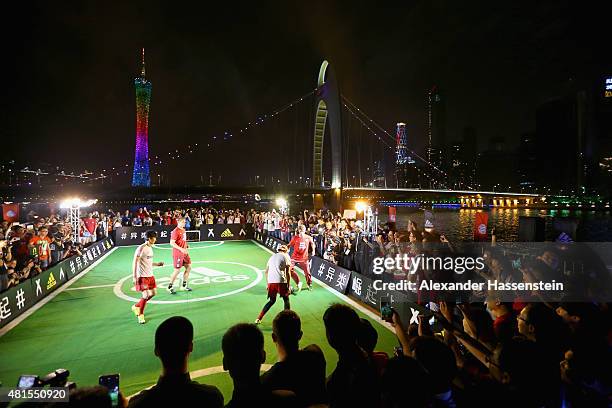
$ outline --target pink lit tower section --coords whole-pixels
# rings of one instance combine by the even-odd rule
[[[148,125],[149,113],[152,85],[145,77],[145,64],[144,47],[142,50],[142,64],[140,76],[135,78],[136,102],[136,139],[135,156],[132,181],[132,186],[137,187],[149,187],[151,183],[150,178],[149,162],[148,143]]]

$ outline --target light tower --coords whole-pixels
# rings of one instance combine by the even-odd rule
[[[150,181],[148,147],[148,123],[152,84],[145,78],[145,64],[144,47],[142,50],[142,63],[140,76],[135,78],[136,102],[136,139],[135,156],[133,172],[132,186],[137,187],[150,187]]]

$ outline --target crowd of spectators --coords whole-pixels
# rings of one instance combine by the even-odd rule
[[[116,228],[130,226],[175,225],[178,218],[185,217],[187,230],[196,229],[202,224],[223,224],[252,222],[254,211],[230,210],[218,210],[211,208],[174,209],[149,211],[144,207],[134,211],[126,210],[122,212],[110,210],[102,211],[93,210],[83,214],[80,220],[78,239],[74,239],[73,230],[67,215],[53,214],[47,217],[39,216],[34,213],[27,214],[27,222],[10,224],[6,221],[0,222],[0,292],[16,285],[38,274],[62,260],[75,255],[81,255],[83,248],[112,234]]]
[[[46,218],[38,217],[31,222],[24,224],[14,223],[10,225],[7,221],[0,222],[0,292],[5,290],[37,275],[52,265],[57,263],[66,258],[75,255],[80,255],[85,242],[73,242],[70,225],[64,220],[55,216]]]
[[[458,304],[440,299],[420,299],[421,305],[428,304],[431,314],[420,313],[416,321],[393,311],[389,324],[394,328],[399,344],[393,356],[377,350],[377,331],[368,320],[360,319],[352,307],[337,304],[328,307],[322,319],[328,343],[338,355],[338,364],[326,379],[326,359],[318,345],[298,346],[303,334],[299,317],[294,311],[283,311],[273,321],[271,339],[276,346],[278,363],[260,377],[260,368],[265,361],[264,336],[257,326],[243,323],[230,327],[222,338],[223,365],[233,379],[234,389],[229,406],[425,407],[609,407],[612,400],[611,356],[612,334],[610,310],[607,303],[583,303],[543,301],[537,298],[508,301],[489,292],[482,294],[484,302]],[[172,225],[178,216],[189,216],[192,230],[203,223],[249,223],[258,231],[287,241],[302,223],[315,238],[321,255],[332,261],[344,264],[363,245],[380,256],[392,256],[403,251],[416,255],[429,251],[446,254],[459,250],[442,235],[434,230],[421,229],[411,222],[404,231],[387,230],[372,237],[364,235],[360,223],[329,212],[306,212],[296,215],[269,212],[203,209],[150,211],[144,208],[133,212],[94,212],[83,218],[84,229],[93,218],[97,231],[101,224],[105,235],[122,225]],[[217,388],[195,383],[189,378],[188,361],[193,348],[193,328],[186,318],[172,317],[157,328],[154,353],[161,359],[163,369],[156,386],[130,399],[129,406],[172,405],[179,394],[188,405],[223,406],[223,398]],[[553,274],[560,277],[560,254],[547,248],[529,265],[514,266],[492,248],[485,253],[486,267],[481,275],[507,282]],[[30,252],[44,236],[45,224],[51,224],[57,231],[47,226],[47,234],[71,235],[61,220],[39,220],[29,233],[27,228],[3,225],[3,267],[19,264],[19,257],[30,259]],[[407,278],[406,270],[392,271],[385,279]],[[98,233],[87,235],[81,231],[82,242],[100,238]],[[27,273],[37,273],[26,263]],[[101,399],[108,394],[97,392]],[[89,395],[82,388],[80,395]]]
[[[375,235],[365,234],[362,220],[348,219],[341,214],[326,210],[310,211],[304,211],[299,214],[285,214],[272,210],[272,211],[255,213],[253,224],[255,231],[273,236],[289,243],[299,225],[305,225],[308,233],[313,237],[316,249],[316,254],[331,262],[335,263],[346,268],[360,272],[364,271],[367,266],[368,260],[362,256],[364,251],[371,254],[375,246]]]
[[[134,212],[127,210],[121,213],[110,211],[109,216],[112,222],[113,228],[124,226],[142,226],[165,225],[176,225],[177,219],[181,217],[185,217],[187,230],[194,230],[199,228],[203,224],[244,224],[250,222],[253,211],[246,211],[238,209],[216,209],[211,207],[205,208],[199,208],[156,210],[148,210],[145,206]]]
[[[407,326],[397,313],[393,313],[391,323],[397,335],[399,345],[392,354],[377,350],[378,333],[369,320],[362,318],[349,305],[333,304],[321,316],[327,342],[337,355],[337,365],[326,375],[327,361],[321,348],[318,344],[300,345],[303,334],[300,317],[295,311],[284,310],[274,318],[269,340],[255,324],[239,323],[227,329],[219,345],[223,354],[223,366],[233,381],[232,397],[227,402],[217,387],[193,381],[189,373],[189,358],[194,349],[194,327],[188,319],[180,316],[171,317],[160,324],[155,333],[154,351],[163,366],[156,385],[128,399],[120,397],[119,407],[175,406],[178,398],[183,406],[228,407],[375,407],[387,408],[408,407],[422,408],[445,407],[609,407],[611,391],[610,352],[610,312],[605,305],[583,304],[560,304],[555,307],[539,303],[523,304],[519,312],[516,304],[504,304],[491,300],[485,305],[457,305],[441,302],[439,316],[445,329],[439,333],[432,332],[425,317]],[[69,406],[111,406],[110,396],[99,387],[73,389]],[[264,343],[272,340],[276,349],[276,356],[266,357]],[[268,371],[261,373],[262,363],[276,361]]]

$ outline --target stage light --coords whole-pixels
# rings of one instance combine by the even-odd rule
[[[63,200],[60,204],[60,208],[64,209],[75,208],[83,208],[88,207],[94,204],[99,200],[95,199],[83,200],[77,197],[73,197],[75,198],[71,198]]]
[[[99,200],[96,199],[82,200],[76,196],[72,198],[66,199],[60,203],[60,208],[64,209],[68,209],[68,213],[69,223],[72,228],[72,238],[74,243],[78,243],[80,238],[79,234],[80,230],[80,209],[83,208],[88,207],[94,204]]]
[[[355,207],[357,212],[362,212],[366,210],[368,206],[366,202],[360,201],[356,203],[356,207]]]
[[[279,207],[284,208],[287,206],[287,200],[281,197],[279,198],[277,198],[276,203]]]

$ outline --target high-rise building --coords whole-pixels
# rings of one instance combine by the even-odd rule
[[[447,156],[449,161],[448,168],[448,180],[453,188],[464,189],[470,189],[475,187],[476,169],[476,163],[478,159],[477,136],[476,131],[473,127],[469,126],[463,129],[461,140],[456,140],[447,146]]]
[[[412,159],[408,156],[407,143],[406,124],[401,122],[397,123],[396,138],[396,164],[401,165],[407,162]]]
[[[612,86],[612,77],[608,75],[573,78],[566,86],[564,91],[557,97],[539,106],[536,112],[536,153],[538,165],[537,180],[539,185],[550,186],[553,191],[563,190],[568,193],[586,190],[610,191],[609,183],[610,179],[605,177],[607,172],[602,171],[601,163],[604,158],[612,156],[612,127],[609,122],[612,115],[612,94],[608,93],[608,86]]]
[[[562,190],[567,192],[576,191],[581,186],[584,179],[584,173],[582,167],[584,152],[583,126],[586,124],[581,101],[577,94],[572,93],[561,98],[548,101],[537,108],[536,115],[536,151],[539,170],[537,174],[537,184],[546,187],[550,187],[555,191]]]
[[[538,165],[536,153],[535,133],[522,133],[518,151],[518,180],[520,188],[531,192],[536,186],[536,177],[538,169]]]
[[[375,187],[380,187],[382,188],[387,187],[386,183],[385,168],[383,160],[378,160],[373,163],[372,186]]]
[[[149,187],[151,183],[150,178],[148,148],[148,123],[152,84],[146,79],[145,72],[145,64],[144,47],[142,50],[142,63],[140,76],[135,78],[136,102],[136,137],[135,156],[132,181],[132,186],[137,187]]]
[[[480,187],[487,190],[502,191],[511,191],[516,188],[517,183],[516,164],[517,161],[515,152],[507,150],[504,138],[500,137],[491,137],[488,144],[488,148],[479,155],[477,167],[477,180]]]
[[[436,160],[443,164],[447,146],[446,135],[446,105],[443,95],[437,86],[434,85],[428,94],[428,122],[427,126],[428,132],[428,160],[433,164]],[[436,158],[436,155],[441,156]]]
[[[431,166],[423,169],[424,174],[428,180],[429,188],[440,188],[446,185],[447,181],[441,179],[449,169],[448,156],[448,149],[446,137],[446,109],[445,100],[443,95],[438,87],[434,85],[428,93],[427,102],[427,134],[428,138],[427,155],[427,160]],[[430,167],[434,166],[437,170]]]
[[[408,153],[408,143],[406,131],[406,123],[401,122],[397,123],[396,138],[396,169],[395,173],[396,179],[396,187],[414,187],[417,180],[416,164],[412,157]]]

